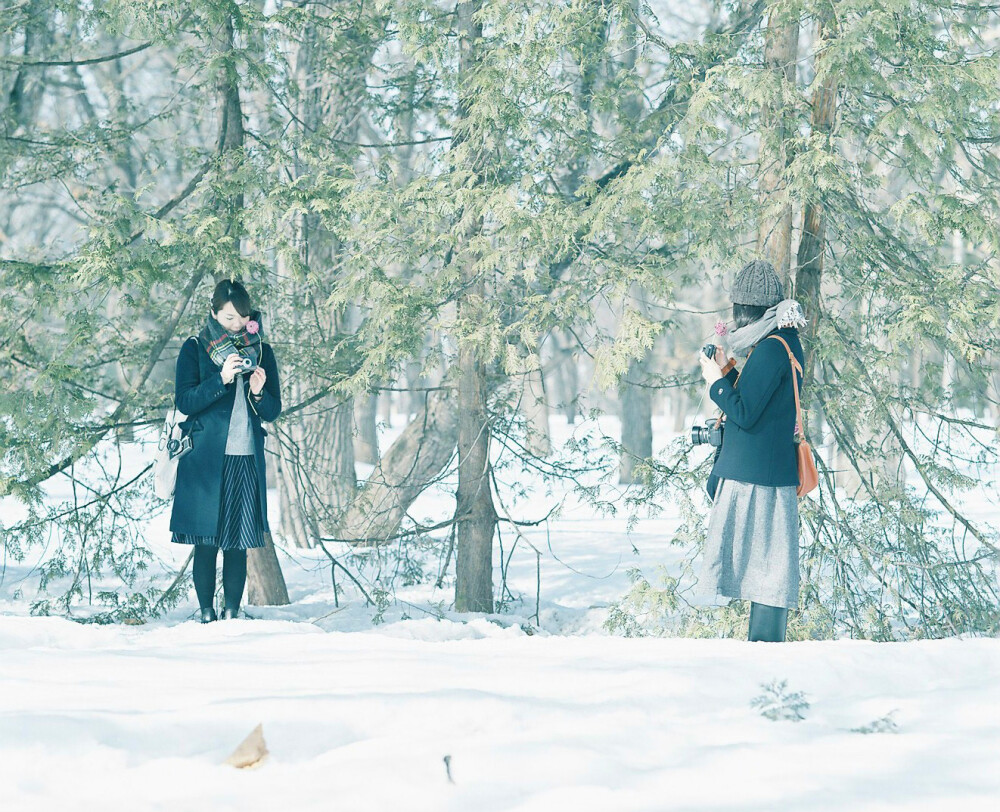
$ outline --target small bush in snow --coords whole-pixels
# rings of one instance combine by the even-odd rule
[[[761,684],[765,692],[751,700],[751,707],[759,709],[761,715],[770,720],[775,721],[785,720],[790,721],[802,721],[805,717],[805,712],[809,709],[810,704],[802,692],[788,692],[787,687],[787,680],[778,681],[774,679],[771,683]]]
[[[884,733],[897,733],[899,728],[894,718],[895,710],[863,726],[852,728],[851,732],[863,734]]]

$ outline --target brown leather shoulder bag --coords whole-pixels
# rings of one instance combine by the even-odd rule
[[[791,365],[796,408],[797,430],[795,437],[797,448],[799,483],[796,494],[801,497],[809,493],[818,486],[819,479],[814,457],[810,444],[806,441],[804,433],[804,424],[800,400],[797,374],[802,374],[802,368],[786,341],[781,336],[769,336],[779,340],[786,349]]]

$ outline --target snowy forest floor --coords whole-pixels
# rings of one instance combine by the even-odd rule
[[[33,560],[6,564],[0,595],[0,804],[3,810],[335,810],[617,812],[636,810],[992,810],[1000,791],[1000,639],[964,639],[878,645],[850,640],[769,645],[730,640],[622,639],[603,631],[608,605],[627,591],[629,567],[674,564],[683,552],[669,543],[679,517],[669,508],[630,527],[627,515],[603,516],[568,494],[541,488],[512,504],[518,519],[538,519],[559,499],[566,499],[561,516],[526,529],[512,556],[510,530],[502,528],[507,601],[497,615],[464,617],[450,611],[454,582],[435,587],[437,556],[402,558],[389,551],[349,561],[368,585],[395,567],[394,599],[377,611],[339,574],[339,601],[333,598],[328,558],[318,550],[283,550],[279,554],[293,603],[286,607],[249,607],[248,618],[202,626],[193,622],[194,597],[146,626],[100,626],[27,615]],[[259,768],[239,771],[222,762],[259,722],[271,754]],[[147,537],[167,572],[183,563],[187,551],[169,542],[163,512],[149,522]],[[453,483],[445,482],[414,507],[413,514],[430,524],[448,516]],[[621,491],[609,485],[604,498],[620,501]]]
[[[885,645],[850,641],[766,645],[732,641],[533,636],[480,619],[464,623],[404,620],[356,632],[326,632],[312,624],[273,620],[144,628],[83,626],[59,618],[0,617],[0,783],[7,810],[468,810],[610,811],[643,810],[994,810],[1000,784],[1000,640],[947,640]],[[803,721],[769,720],[750,704],[774,678],[788,681],[787,691],[806,694]],[[271,756],[256,770],[236,770],[222,762],[256,724],[261,723]],[[879,719],[894,732],[857,732]]]

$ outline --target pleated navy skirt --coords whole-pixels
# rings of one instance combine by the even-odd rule
[[[174,533],[171,540],[175,543],[214,546],[224,550],[259,548],[264,546],[263,525],[259,497],[256,462],[254,455],[238,456],[225,455],[223,467],[218,536],[202,536]]]

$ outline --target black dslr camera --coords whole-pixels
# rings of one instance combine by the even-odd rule
[[[708,444],[719,449],[723,442],[723,436],[724,424],[720,423],[717,427],[715,420],[710,420],[704,426],[696,425],[692,427],[691,439],[693,445]]]

